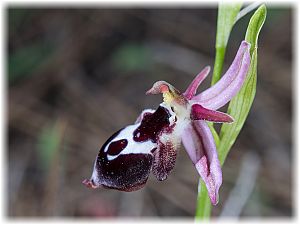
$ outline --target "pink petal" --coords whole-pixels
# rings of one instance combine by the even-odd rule
[[[240,46],[236,56],[234,60],[228,70],[216,84],[193,98],[198,103],[202,105],[203,107],[215,110],[223,106],[233,98],[238,92],[241,88],[246,77],[250,63],[250,55],[249,50],[251,45],[245,41],[243,41]]]
[[[204,120],[214,122],[224,123],[224,122],[228,123],[232,123],[234,121],[232,117],[229,115],[225,113],[207,109],[198,104],[193,104],[191,110],[191,119],[194,120]]]
[[[196,93],[198,87],[207,76],[208,75],[210,71],[210,67],[208,66],[204,68],[194,79],[187,89],[183,94],[188,100],[192,99],[192,98]]]
[[[183,133],[182,137],[182,141],[184,146],[195,166],[198,172],[205,183],[212,203],[215,206],[218,202],[218,191],[222,183],[222,173],[220,164],[216,148],[212,134],[208,126],[205,121],[198,120],[200,121],[195,121],[187,127]]]

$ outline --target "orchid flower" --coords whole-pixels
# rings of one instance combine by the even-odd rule
[[[218,202],[218,192],[222,182],[222,173],[217,151],[213,136],[206,122],[207,121],[218,123],[232,123],[234,120],[230,115],[216,110],[228,103],[238,92],[241,88],[245,79],[250,63],[250,45],[244,40],[240,46],[236,56],[228,70],[216,84],[196,96],[197,88],[210,72],[210,67],[206,67],[199,73],[188,87],[184,93],[180,93],[176,88],[164,81],[157,81],[153,86],[146,94],[163,94],[163,101],[156,110],[147,109],[143,111],[136,121],[134,125],[130,125],[120,130],[110,137],[104,144],[100,150],[94,164],[94,169],[91,178],[83,181],[85,185],[92,188],[103,187],[116,189],[124,191],[133,191],[142,188],[145,184],[151,171],[158,180],[165,180],[174,167],[178,149],[180,146],[181,141],[201,177],[206,185],[212,204],[216,205]]]

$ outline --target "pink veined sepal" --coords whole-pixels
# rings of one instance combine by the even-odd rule
[[[215,110],[223,106],[231,100],[237,93],[241,88],[246,77],[250,64],[251,59],[249,50],[251,45],[244,40],[241,44],[236,56],[231,65],[225,74],[221,78],[217,83],[208,89],[197,95],[192,98],[193,100],[201,105],[205,108]]]
[[[216,148],[212,134],[208,126],[205,121],[198,120],[200,121],[195,121],[186,128],[182,136],[182,142],[187,152],[195,166],[199,174],[205,183],[211,200],[212,204],[216,205],[218,202],[218,192],[220,187],[222,183],[222,173],[220,164]]]

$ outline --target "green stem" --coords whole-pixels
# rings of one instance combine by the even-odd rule
[[[238,135],[241,130],[249,112],[254,98],[256,89],[257,51],[257,42],[260,31],[265,21],[267,12],[264,4],[255,11],[250,20],[246,33],[245,40],[251,44],[250,54],[251,56],[251,62],[245,83],[240,91],[230,102],[227,113],[228,113],[235,118],[235,124],[223,124],[219,136],[215,133],[213,127],[209,124],[210,129],[212,130],[218,151],[219,159],[222,166],[228,154]],[[205,185],[203,181],[200,182],[198,192],[196,218],[200,220],[207,219],[210,217],[211,209],[211,205]],[[224,50],[216,48],[216,58],[214,76],[218,76],[223,64],[224,57],[226,46]],[[212,83],[219,79],[218,77],[214,77]],[[223,9],[223,14],[227,11]],[[227,30],[224,28],[223,34]],[[218,21],[219,23],[220,16],[219,15]],[[222,40],[226,40],[226,37]],[[221,10],[220,6],[219,10]]]
[[[224,60],[226,50],[225,46],[221,46],[223,47],[216,47],[216,53],[214,67],[213,75],[211,83],[211,86],[215,84],[220,79],[222,71]]]
[[[211,207],[210,198],[209,198],[205,183],[204,183],[202,179],[200,179],[199,182],[198,194],[197,201],[197,205],[196,214],[195,216],[197,221],[204,220],[209,220],[211,212]]]
[[[231,4],[225,3],[221,3],[219,4],[218,15],[217,23],[216,44],[215,42],[216,53],[214,67],[213,75],[211,85],[215,84],[221,77],[226,49],[229,37],[232,29],[234,25],[242,4],[238,2],[238,3]]]
[[[221,77],[226,49],[228,40],[232,29],[237,19],[237,17],[241,7],[241,3],[229,4],[223,3],[219,3],[217,26],[216,43],[215,47],[216,49],[216,53],[214,67],[213,75],[211,83],[211,86],[218,82]],[[211,212],[211,205],[209,197],[207,191],[205,183],[200,179],[199,186],[197,202],[196,216],[195,216],[197,220],[206,220],[210,218]],[[216,144],[218,150],[219,148],[220,139],[212,124],[208,124],[213,134]]]

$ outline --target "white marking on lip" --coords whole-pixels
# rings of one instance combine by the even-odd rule
[[[157,143],[154,143],[150,140],[143,142],[137,142],[133,140],[133,134],[135,130],[139,127],[141,123],[131,125],[124,128],[115,138],[111,140],[111,142],[105,147],[104,152],[107,152],[110,144],[111,143],[122,139],[126,139],[128,142],[127,146],[117,155],[111,155],[107,154],[107,157],[109,161],[113,160],[119,156],[121,155],[132,154],[152,154],[151,151],[153,148],[157,147]]]
[[[127,146],[117,155],[111,155],[107,154],[107,157],[109,161],[116,159],[119,155],[134,154],[152,154],[151,150],[152,151],[153,149],[158,147],[156,143],[154,143],[150,140],[143,142],[137,142],[133,140],[133,134],[136,129],[141,125],[141,122],[138,123],[133,125],[130,125],[121,130],[119,134],[105,147],[104,152],[107,152],[109,147],[110,143],[121,140],[122,139],[126,139],[128,142]],[[164,103],[161,103],[160,106],[164,108],[169,112],[170,116],[169,121],[171,126],[175,123],[176,119],[176,113],[172,110],[170,106]],[[170,134],[167,135],[168,138],[173,137],[178,138],[177,132],[178,126],[175,126],[175,131]],[[137,137],[140,137],[141,133],[137,133]],[[179,117],[177,122],[181,122]],[[178,140],[173,140],[173,142],[178,142]]]
[[[170,106],[164,102],[159,105],[164,108],[168,111],[170,115],[169,120],[170,125],[171,127],[173,123],[174,125],[176,118],[175,120],[176,116],[176,113],[172,110]]]

